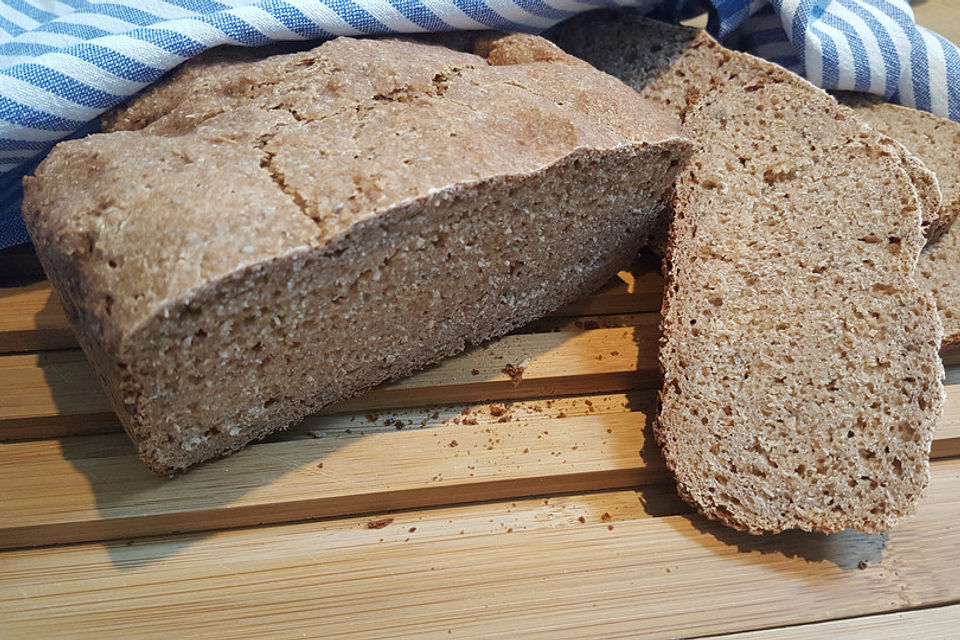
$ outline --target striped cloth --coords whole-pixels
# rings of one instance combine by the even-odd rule
[[[710,10],[709,28],[722,42],[780,63],[825,88],[867,91],[960,121],[960,50],[943,38],[916,25],[908,0],[710,0],[547,0],[0,0],[0,248],[28,240],[20,215],[20,180],[58,140],[96,131],[95,117],[153,82],[180,63],[212,47],[225,44],[256,46],[282,40],[320,39],[343,35],[486,29],[538,32],[578,12],[604,6],[625,6],[672,21]]]

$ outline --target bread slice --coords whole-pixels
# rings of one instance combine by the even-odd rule
[[[732,58],[741,59],[742,55],[728,50],[703,30],[674,26],[609,10],[601,10],[582,14],[555,27],[548,34],[562,49],[617,77],[649,99],[655,101],[679,114],[722,78],[722,69]],[[932,239],[945,228],[946,220],[941,221],[941,194],[935,173],[896,140],[888,137],[884,142],[895,149],[920,196],[922,223],[925,235]],[[781,68],[771,63],[750,55],[751,66],[759,70]],[[642,40],[637,40],[638,29],[642,31]],[[809,90],[820,91],[807,83]]]
[[[854,110],[858,116],[876,130],[899,141],[929,169],[936,175],[943,195],[940,219],[936,229],[931,230],[930,240],[934,240],[947,231],[960,213],[960,164],[957,159],[957,151],[960,147],[960,124],[924,111],[888,103],[876,96],[849,92],[837,92],[833,95],[840,103]]]
[[[435,45],[399,39],[335,39],[311,50],[260,58],[256,52],[227,50],[202,56],[110,118],[112,132],[60,144],[26,182],[24,214],[37,251],[125,428],[150,468],[165,475],[235,450],[322,407],[517,327],[596,288],[633,259],[644,238],[664,214],[667,194],[692,145],[679,134],[678,122],[615,79],[570,58],[543,40],[533,47],[530,36],[513,36],[486,47],[507,64]],[[540,62],[523,52],[552,50],[552,59]]]
[[[934,295],[944,328],[944,346],[960,345],[960,227],[954,221],[960,213],[960,163],[957,158],[960,147],[960,124],[925,112],[887,103],[873,96],[841,92],[835,96],[841,103],[855,110],[858,116],[876,129],[899,140],[937,174],[944,201],[941,212],[940,238],[926,245],[919,259],[917,277],[922,286]]]
[[[830,532],[852,527],[867,532],[883,531],[914,512],[927,484],[930,443],[943,400],[939,321],[933,303],[912,278],[922,244],[918,197],[895,148],[826,94],[791,73],[747,55],[723,50],[700,33],[623,16],[611,21],[597,18],[568,28],[582,48],[561,37],[563,46],[605,69],[684,111],[684,128],[701,146],[678,180],[675,211],[668,248],[660,359],[665,378],[655,432],[683,497],[709,517],[752,533],[798,529]],[[692,78],[688,91],[680,93],[677,78]]]
[[[960,346],[960,224],[954,223],[937,241],[928,244],[921,253],[918,264],[916,276],[922,287],[933,294],[943,327],[944,335],[942,346],[946,348]]]

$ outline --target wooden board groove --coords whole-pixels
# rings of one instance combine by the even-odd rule
[[[0,621],[9,634],[52,635],[62,630],[101,637],[165,634],[174,628],[209,637],[261,637],[266,634],[348,638],[458,637],[651,638],[694,637],[760,627],[785,626],[956,602],[960,597],[960,575],[950,561],[960,543],[960,501],[960,459],[934,462],[932,488],[918,515],[884,536],[844,532],[828,536],[798,533],[752,537],[690,515],[660,515],[648,512],[643,492],[619,491],[402,512],[381,529],[368,529],[369,517],[111,543],[4,552],[0,557]],[[654,507],[663,487],[654,487]]]
[[[901,640],[906,637],[921,638],[932,640],[948,640],[954,630],[960,627],[960,602],[865,616],[853,617],[788,627],[781,627],[719,635],[700,636],[700,640],[819,640],[823,638],[862,638],[872,640]]]
[[[657,313],[634,315],[634,326],[510,335],[442,362],[397,383],[382,386],[363,395],[324,409],[324,413],[370,411],[437,404],[506,400],[595,393],[610,393],[657,387],[660,377],[656,356],[659,334]],[[0,388],[7,390],[6,400],[0,403],[0,441],[59,437],[120,431],[120,426],[83,353],[73,350],[0,356]],[[940,427],[951,432],[960,428],[960,366],[948,364],[946,382],[948,391],[947,406]],[[519,387],[502,370],[505,365],[529,361]]]
[[[152,475],[138,460],[129,441],[121,434],[0,444],[0,502],[6,506],[0,517],[0,548],[76,542],[332,517],[369,511],[402,509],[540,494],[608,489],[662,482],[670,479],[648,430],[656,394],[649,390],[624,394],[598,395],[494,405],[457,406],[395,411],[376,416],[360,413],[313,416],[292,430],[222,460],[211,462],[172,480]],[[932,452],[935,459],[959,454],[960,431],[945,429],[937,432]]]
[[[373,421],[359,414],[312,417],[287,439],[257,444],[229,458],[209,463],[173,480],[152,475],[134,455],[133,447],[120,434],[0,445],[0,548],[40,545],[328,517],[367,511],[400,509],[538,494],[626,487],[669,479],[643,427],[655,400],[653,392],[625,396],[596,396],[510,406],[506,415],[482,405],[465,417],[459,407],[421,412],[426,418],[437,415],[428,428],[407,427],[399,431],[383,417]],[[398,418],[418,426],[414,411]]]
[[[328,408],[325,412],[364,411],[426,405],[610,392],[655,387],[661,378],[656,358],[659,335],[657,314],[638,315],[634,326],[601,329],[510,335],[442,362],[415,375]],[[120,427],[93,372],[80,350],[0,356],[0,387],[8,392],[7,400],[0,404],[0,441],[117,431]],[[519,386],[502,370],[508,364],[518,364],[528,362]]]

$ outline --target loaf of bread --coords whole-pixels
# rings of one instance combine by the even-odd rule
[[[960,345],[960,226],[954,223],[960,212],[960,162],[957,157],[960,150],[960,124],[925,112],[887,103],[873,96],[841,92],[835,95],[841,103],[855,110],[858,116],[876,129],[899,140],[929,168],[936,173],[943,196],[939,234],[940,238],[927,244],[920,256],[917,273],[920,284],[934,295],[944,328],[943,346]]]
[[[677,172],[692,150],[675,117],[639,98],[630,88],[531,36],[509,36],[485,44],[486,58],[427,43],[400,39],[335,39],[310,50],[263,57],[255,51],[216,51],[192,62],[109,118],[108,133],[60,144],[25,183],[24,215],[39,256],[128,434],[149,468],[166,475],[235,450],[322,407],[510,330],[596,288],[629,262],[663,214]]]
[[[703,33],[622,16],[583,18],[554,35],[565,48],[684,112],[684,127],[701,146],[679,178],[668,248],[660,359],[665,378],[655,432],[683,497],[709,517],[753,533],[794,528],[830,532],[852,527],[867,532],[883,531],[914,512],[928,482],[928,460],[935,422],[943,404],[939,322],[933,302],[912,277],[923,243],[918,197],[896,148],[825,93],[779,67],[747,55],[724,50]]]
[[[549,32],[549,36],[564,50],[617,77],[641,93],[643,97],[659,103],[679,114],[721,78],[720,69],[736,54],[721,45],[703,30],[679,27],[626,15],[612,10],[601,10],[583,14],[563,23]],[[935,173],[895,139],[889,138],[884,142],[895,149],[918,192],[921,204],[922,226],[927,237],[933,239],[945,229],[948,220],[941,221],[941,194]],[[750,56],[751,64],[763,69],[777,66],[758,58]],[[637,29],[642,29],[644,41],[630,44],[630,39],[637,35]],[[621,43],[628,48],[622,51],[610,43]],[[597,40],[597,35],[603,33],[602,43]]]

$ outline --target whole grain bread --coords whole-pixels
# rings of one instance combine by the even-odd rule
[[[930,444],[943,401],[939,322],[933,302],[912,277],[923,241],[916,191],[894,146],[823,92],[797,76],[751,56],[724,50],[702,33],[619,15],[585,17],[553,35],[562,46],[684,113],[684,128],[701,146],[679,178],[665,266],[666,279],[660,359],[665,378],[655,432],[683,497],[707,516],[752,533],[796,528],[828,532],[849,528],[870,532],[885,530],[913,512],[927,485]]]
[[[37,251],[128,434],[151,470],[167,474],[230,452],[323,407],[515,328],[598,287],[633,258],[646,235],[664,215],[667,194],[692,145],[680,135],[677,120],[620,83],[531,36],[510,36],[485,43],[488,58],[414,40],[337,38],[310,50],[264,57],[247,50],[216,51],[192,62],[109,118],[108,133],[60,144],[25,183],[25,218]]]
[[[944,346],[960,345],[960,226],[953,224],[960,212],[960,165],[957,155],[960,150],[960,124],[925,112],[887,103],[874,96],[844,92],[835,95],[841,103],[855,110],[858,115],[876,129],[899,140],[929,168],[936,173],[944,202],[941,212],[941,226],[939,239],[928,243],[921,254],[918,265],[917,276],[921,284],[934,295],[944,328]]]
[[[639,18],[612,10],[601,10],[582,14],[555,27],[548,34],[561,48],[620,79],[641,93],[643,97],[655,101],[679,114],[720,81],[723,75],[721,70],[731,59],[750,60],[752,67],[759,69],[780,68],[774,64],[752,56],[747,58],[724,47],[703,30],[673,26],[661,22]],[[936,174],[897,140],[887,137],[883,142],[894,148],[918,192],[921,204],[922,226],[928,238],[932,238],[943,231],[948,220],[941,221],[941,193]],[[613,46],[602,46],[595,41],[602,32],[605,43],[622,43],[626,48],[622,51]],[[638,27],[643,29],[643,41],[631,41],[636,35]]]
[[[960,224],[955,223],[936,241],[926,245],[920,256],[917,268],[916,276],[922,287],[933,294],[944,330],[943,347],[955,347],[960,345]]]
[[[929,169],[936,175],[943,198],[939,223],[930,236],[931,241],[946,232],[960,213],[960,164],[957,160],[957,151],[960,147],[960,124],[924,111],[889,103],[876,96],[850,92],[837,92],[833,95],[840,103],[854,110],[858,116],[876,130],[899,141]]]

